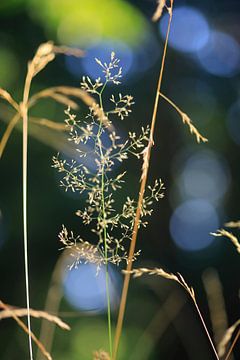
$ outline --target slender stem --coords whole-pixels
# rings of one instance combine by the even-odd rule
[[[106,289],[107,303],[108,323],[108,327],[109,345],[109,349],[111,357],[112,359],[112,340],[111,321],[111,306],[110,301],[109,282],[108,259],[107,239],[107,233],[105,221],[106,219],[105,207],[104,188],[104,165],[102,165],[102,209],[104,225],[104,247],[105,263],[106,263],[105,267],[106,273],[105,277],[106,283]],[[101,154],[102,156],[102,150],[100,147]]]
[[[167,101],[173,108],[175,108],[176,111],[180,114],[182,114],[183,113],[179,107],[172,101],[166,96],[162,93],[159,93],[161,97]]]
[[[50,284],[48,290],[44,308],[44,311],[52,313],[58,315],[59,311],[60,304],[62,297],[62,277],[64,265],[65,260],[69,257],[71,250],[66,248],[57,261],[53,270],[51,277]],[[53,342],[56,324],[43,319],[41,323],[40,333],[39,337],[39,341],[43,344],[48,352],[51,353]],[[39,349],[36,356],[36,360],[42,360],[42,355]]]
[[[107,303],[108,321],[108,328],[109,346],[109,350],[111,358],[112,360],[112,352],[113,354],[112,345],[112,337],[111,320],[111,305],[110,300],[109,283],[109,277],[108,264],[106,261],[106,289]]]
[[[239,329],[234,339],[228,352],[225,358],[225,360],[228,360],[230,356],[237,341],[240,336],[240,329]]]
[[[9,138],[14,128],[18,121],[19,121],[20,117],[19,113],[16,113],[10,121],[8,125],[0,142],[0,158],[1,158],[8,141]]]
[[[30,359],[33,360],[32,340],[31,335],[30,305],[29,284],[29,275],[28,252],[28,241],[27,218],[27,163],[28,141],[28,106],[27,106],[32,76],[29,65],[24,88],[22,107],[23,129],[23,147],[22,151],[23,159],[23,225],[24,247],[24,256],[25,278],[26,293],[27,313],[27,318],[29,341],[29,349]]]
[[[119,311],[114,343],[113,360],[117,359],[118,348],[122,331],[123,322],[125,311],[130,278],[130,274],[129,271],[131,271],[132,267],[133,258],[135,250],[141,212],[142,205],[146,184],[149,166],[149,162],[151,153],[151,149],[153,144],[153,138],[155,126],[161,86],[162,82],[163,72],[164,68],[168,42],[172,18],[173,0],[171,0],[171,4],[169,10],[169,16],[167,32],[164,47],[159,76],[157,87],[154,107],[152,117],[149,143],[147,149],[147,167],[141,181],[138,203],[135,219],[132,237],[128,258],[127,271],[125,275],[122,293],[120,303]]]
[[[104,224],[103,229],[104,247],[105,265],[106,274],[105,275],[106,290],[107,304],[108,326],[109,347],[109,351],[112,359],[112,340],[111,317],[111,304],[110,299],[109,284],[108,257],[107,234],[106,221],[105,202],[104,187],[105,189],[104,159],[104,155],[102,149],[102,143],[100,137],[101,137],[102,123],[100,123],[98,133],[98,143],[101,157],[102,169],[101,183],[102,215],[103,220]],[[107,81],[106,81],[102,88],[100,93],[99,94],[99,100],[101,109],[103,110],[103,108],[102,93],[105,87],[106,87]]]
[[[6,310],[10,311],[12,317],[23,330],[28,334],[29,334],[29,329],[21,319],[12,311],[11,312],[11,308],[9,307],[1,301],[0,300],[1,307],[2,307]],[[52,358],[50,354],[47,351],[44,346],[38,339],[34,334],[33,332],[30,332],[30,336],[31,338],[36,344],[42,353],[47,359],[48,360],[52,360]]]
[[[192,297],[195,306],[201,321],[205,331],[210,343],[214,353],[217,360],[219,360],[219,356],[218,356],[217,352],[210,335],[208,331],[207,327],[203,318],[200,310],[195,299],[195,298]]]

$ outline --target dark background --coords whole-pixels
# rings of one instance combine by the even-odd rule
[[[189,115],[201,133],[210,140],[205,144],[197,144],[177,113],[161,99],[158,113],[154,148],[152,154],[149,183],[160,176],[166,187],[164,199],[156,205],[148,226],[139,232],[138,249],[143,250],[136,266],[161,267],[170,272],[180,272],[195,291],[198,302],[211,334],[212,328],[207,298],[202,279],[203,272],[210,268],[219,276],[225,302],[228,327],[239,318],[239,255],[229,241],[224,238],[217,238],[211,242],[208,233],[215,230],[202,227],[208,246],[190,250],[177,245],[169,226],[174,210],[189,198],[188,187],[181,194],[181,174],[192,154],[203,154],[205,161],[209,154],[221,170],[214,175],[210,162],[209,168],[203,167],[205,174],[209,174],[212,188],[202,196],[204,201],[209,200],[218,218],[219,228],[227,221],[239,219],[239,151],[240,139],[239,112],[239,63],[228,70],[228,61],[234,54],[228,52],[228,48],[219,40],[217,50],[202,62],[211,64],[211,72],[201,65],[197,58],[204,48],[196,53],[177,49],[169,44],[163,82],[163,91]],[[94,45],[103,43],[100,53],[107,58],[109,50],[104,44],[111,38],[111,44],[123,42],[135,53],[143,54],[130,66],[119,89],[109,88],[106,93],[128,93],[134,95],[135,103],[132,115],[118,125],[121,133],[140,130],[142,125],[150,123],[163,44],[158,25],[151,22],[151,17],[155,9],[155,1],[73,1],[5,0],[0,2],[0,86],[9,91],[17,101],[21,100],[27,62],[33,55],[39,44],[51,39],[58,44],[74,45],[87,50],[91,43],[90,55],[94,57]],[[178,286],[160,278],[149,278],[145,277],[131,282],[124,328],[122,359],[128,359],[135,350],[137,359],[213,359],[213,355],[193,305],[186,294]],[[63,224],[84,236],[87,232],[74,213],[83,200],[76,196],[66,195],[59,187],[58,176],[51,166],[52,158],[61,149],[63,138],[55,138],[55,134],[30,129],[29,144],[28,189],[29,257],[31,308],[43,309],[52,272],[61,252],[57,235]],[[0,268],[1,278],[0,297],[5,303],[25,308],[25,295],[22,222],[22,187],[21,126],[13,131],[2,158],[0,168]],[[62,312],[75,312],[75,317],[63,316],[73,329],[69,334],[57,329],[53,350],[53,359],[91,359],[91,351],[106,344],[105,334],[106,316],[89,308],[76,314],[76,310],[64,297],[61,307]],[[227,33],[239,45],[239,23],[240,1],[209,1],[175,1],[175,8],[182,7],[199,10],[213,30]],[[81,61],[69,60],[75,70],[71,71],[64,55],[59,57],[33,80],[32,91],[56,85],[80,86],[80,79],[86,72],[86,67]],[[0,321],[0,359],[28,359],[27,337],[12,319]],[[64,106],[45,100],[31,114],[47,117],[59,122],[64,122]],[[127,185],[123,190],[124,195],[137,193],[141,163],[131,160],[128,165]],[[6,104],[1,100],[0,109],[0,134],[3,134],[11,114]],[[187,244],[194,242],[202,228],[200,223],[186,231]],[[35,334],[39,335],[40,319],[32,321]],[[211,203],[211,193],[220,189],[220,196]],[[79,116],[84,116],[86,109],[80,104]],[[75,15],[75,21],[64,22],[71,14]],[[99,36],[96,24],[99,20],[102,29]],[[239,358],[239,347],[236,346],[235,359]],[[191,197],[196,200],[201,197],[194,193]],[[65,37],[66,26],[69,30],[69,37]],[[143,66],[150,59],[148,69]],[[185,231],[184,226],[175,233]],[[148,356],[143,352],[149,347]],[[192,173],[194,183],[197,177]],[[178,305],[180,309],[173,315]],[[187,12],[185,22],[189,21]]]

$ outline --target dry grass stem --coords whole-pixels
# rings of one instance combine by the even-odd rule
[[[72,143],[67,141],[67,130],[65,123],[61,122],[56,122],[51,119],[47,119],[39,117],[35,117],[29,116],[29,124],[28,135],[33,138],[34,138],[42,144],[52,148],[57,152],[64,152],[64,154],[70,158],[74,157],[75,151],[72,145]],[[6,124],[6,128],[14,115],[13,116],[13,111],[5,105],[0,106],[0,122],[1,120]],[[22,123],[20,119],[15,125],[14,129],[21,133],[22,131]],[[0,149],[1,147],[1,141],[0,143]],[[5,147],[3,150],[7,149]]]
[[[77,110],[79,107],[77,103],[70,99],[68,97],[61,94],[54,93],[50,93],[46,96],[50,98],[51,98],[57,102],[63,104],[67,107],[69,106],[71,108],[75,110]]]
[[[235,247],[238,253],[240,253],[240,244],[238,238],[230,232],[224,229],[219,229],[219,231],[218,229],[216,233],[212,232],[211,235],[218,237],[224,236],[228,238],[233,244]]]
[[[153,143],[155,126],[160,94],[167,50],[169,34],[170,32],[172,18],[173,0],[171,0],[171,6],[169,12],[169,17],[166,37],[164,47],[160,69],[158,81],[154,106],[153,111],[151,124],[150,135],[148,144],[144,153],[144,162],[142,171],[141,182],[138,201],[137,211],[135,217],[134,225],[132,235],[131,243],[128,256],[129,260],[127,264],[127,272],[131,271],[135,250],[139,226],[141,215],[141,211],[146,185],[148,173],[151,150]],[[126,273],[124,280],[123,288],[121,297],[119,310],[114,342],[113,360],[116,360],[119,345],[122,329],[128,291],[130,278],[130,274]]]
[[[89,107],[93,109],[95,115],[98,117],[99,121],[103,123],[103,125],[108,125],[108,129],[111,131],[114,129],[112,125],[109,126],[109,121],[106,115],[103,110],[92,96],[88,92],[83,89],[74,87],[64,86],[56,86],[58,87],[53,87],[45,89],[35,94],[30,98],[29,103],[29,107],[33,106],[36,102],[42,98],[46,98],[49,97],[59,102],[60,97],[63,104],[63,99],[66,106],[70,107],[77,110],[78,106],[77,103],[73,102],[69,97],[70,96],[76,97],[85,103]]]
[[[215,344],[218,344],[223,335],[227,329],[228,325],[228,321],[227,316],[225,304],[222,285],[217,272],[215,269],[207,269],[203,274],[202,278],[204,287],[207,295],[207,299],[209,308],[211,321]]]
[[[230,341],[235,330],[240,324],[240,319],[239,319],[229,328],[227,330],[219,344],[217,348],[218,350],[219,357],[223,357],[226,352],[226,349],[229,342]],[[231,354],[229,353],[228,353],[229,355]],[[225,359],[227,359],[226,357]]]
[[[93,360],[110,360],[110,357],[108,353],[102,350],[98,350],[100,351],[95,351],[93,354]]]
[[[1,88],[0,89],[0,97],[1,97],[5,100],[17,111],[19,111],[19,105],[17,103],[7,91]]]
[[[30,308],[29,274],[28,255],[28,245],[27,202],[27,180],[28,148],[28,116],[29,106],[28,106],[31,84],[33,79],[39,72],[45,68],[48,63],[55,59],[55,55],[54,51],[57,49],[54,46],[53,42],[49,41],[40,45],[37,50],[32,60],[28,64],[28,68],[25,81],[23,93],[23,98],[20,104],[19,109],[23,122],[23,137],[22,135],[23,143],[22,151],[23,165],[22,169],[23,177],[22,187],[23,191],[23,229],[24,251],[25,284],[26,292],[27,314],[28,327],[29,341],[29,349],[30,359],[33,360],[32,342],[31,331]]]
[[[30,117],[29,120],[32,123],[36,124],[41,125],[50,129],[56,130],[59,131],[66,131],[66,128],[65,124],[55,122],[55,121],[49,119],[36,117]]]
[[[178,283],[188,292],[191,297],[195,302],[195,294],[193,288],[188,286],[181,274],[176,275],[172,273],[169,273],[165,271],[161,268],[155,268],[151,269],[145,268],[138,268],[130,271],[125,270],[121,271],[125,274],[132,274],[134,278],[140,277],[141,276],[145,274],[152,275],[157,275],[169,280],[172,280]]]
[[[69,96],[75,96],[85,102],[88,106],[91,104],[95,105],[94,99],[88,94],[81,89],[61,86],[43,90],[31,97],[26,104],[22,103],[18,104],[6,90],[0,88],[0,97],[7,101],[17,112],[16,117],[14,116],[4,133],[0,143],[0,158],[1,158],[9,138],[15,125],[24,114],[27,107],[27,110],[34,105],[37,100],[43,97],[47,97],[51,98],[59,103],[61,103],[68,107],[69,106],[74,109],[78,109],[78,104],[69,98]],[[56,46],[50,41],[40,45],[37,50],[33,59],[28,64],[28,70],[25,82],[26,95],[28,91],[33,77],[46,67],[48,63],[55,59],[55,54],[62,54],[80,57],[84,56],[84,51],[63,46]],[[103,117],[103,114],[99,112],[99,117]],[[42,123],[40,124],[46,125],[46,123]],[[57,125],[54,129],[58,129]]]
[[[240,220],[236,221],[231,221],[224,224],[224,226],[231,228],[239,228],[240,230]]]
[[[166,5],[166,0],[159,0],[157,1],[158,5],[156,9],[154,15],[153,13],[152,21],[156,22],[157,21],[159,20],[162,15],[164,8]]]
[[[225,358],[225,360],[227,360],[231,359],[231,355],[235,345],[236,345],[237,342],[240,337],[240,329],[238,329],[238,331],[234,339],[233,340],[231,345]]]
[[[38,100],[42,98],[50,96],[53,94],[62,94],[68,96],[73,96],[78,98],[85,102],[87,106],[91,106],[92,104],[96,102],[94,98],[85,91],[82,89],[74,87],[64,86],[55,86],[57,87],[52,87],[44,89],[37,93],[32,96],[29,101],[29,106],[32,106]]]
[[[123,270],[124,273],[133,274],[134,277],[139,277],[145,274],[152,275],[157,275],[169,280],[172,280],[180,284],[187,292],[190,296],[198,313],[198,314],[203,326],[210,343],[212,349],[214,353],[217,360],[219,360],[219,358],[217,352],[210,335],[197,303],[195,295],[194,289],[188,285],[182,275],[179,273],[176,275],[172,273],[169,273],[165,271],[161,268],[155,268],[151,269],[145,268],[137,268],[139,269],[134,269],[130,271]]]
[[[44,309],[47,312],[52,312],[59,315],[59,309],[62,297],[62,291],[63,293],[62,284],[62,279],[66,261],[69,257],[70,253],[68,249],[65,249],[61,255],[58,259],[53,270],[51,277],[50,283],[47,294]],[[48,321],[43,320],[41,324],[40,334],[39,339],[45,346],[48,351],[51,352],[53,341],[55,330],[55,324]],[[38,350],[36,358],[38,360],[42,359],[41,352]]]
[[[54,53],[57,54],[62,54],[71,56],[80,57],[84,57],[85,55],[85,51],[82,50],[77,48],[73,48],[65,46],[54,46],[53,49]]]
[[[197,129],[193,124],[191,120],[186,113],[183,112],[174,102],[164,95],[165,94],[160,93],[161,97],[165,99],[179,114],[182,118],[183,123],[188,125],[190,133],[195,135],[196,139],[198,143],[203,142],[208,142],[208,139],[202,136]]]
[[[62,86],[58,86],[45,89],[35,94],[29,99],[28,104],[28,109],[35,105],[38,100],[45,98],[51,98],[56,101],[70,107],[74,109],[78,109],[78,104],[74,101],[69,98],[69,96],[73,96],[81,100],[88,106],[93,108],[94,112],[100,121],[105,125],[107,124],[108,120],[102,109],[98,105],[94,98],[85,91],[81,89],[73,87]],[[9,123],[6,129],[0,142],[0,158],[1,158],[10,136],[15,126],[21,117],[21,113],[17,113],[12,119]],[[61,124],[51,120],[47,119],[43,119],[35,117],[30,117],[29,121],[39,124],[57,131],[62,130],[66,130],[65,124]],[[112,123],[108,128],[109,132],[114,130]]]
[[[17,112],[12,118],[9,123],[4,133],[0,142],[0,158],[1,158],[8,141],[15,126],[19,120],[20,118],[20,116]]]
[[[29,108],[33,106],[38,100],[45,98],[51,98],[57,102],[63,104],[67,107],[70,106],[72,109],[77,110],[79,107],[77,103],[64,94],[63,93],[63,92],[54,87],[50,88],[48,88],[41,91],[35,94],[30,98],[28,106]]]
[[[64,322],[58,317],[54,315],[52,315],[44,311],[40,311],[31,309],[29,309],[30,313],[31,316],[35,318],[40,318],[45,319],[56,324],[57,325],[61,328],[65,330],[70,330],[70,329],[69,325]],[[14,308],[7,305],[9,309],[0,311],[0,320],[7,318],[12,317],[12,314],[14,314],[18,317],[22,317],[27,315],[27,309],[21,308]],[[1,304],[0,302],[0,306],[1,308]]]
[[[23,321],[18,318],[18,317],[11,308],[10,308],[0,300],[0,306],[4,309],[10,312],[11,312],[11,316],[17,323],[31,338],[34,341],[41,352],[45,357],[46,359],[51,360],[52,360],[52,358],[50,354],[47,351],[44,346],[37,338],[32,331],[30,333],[28,327],[25,325]]]
[[[141,178],[140,179],[141,181],[147,177],[148,171],[149,166],[150,156],[151,149],[153,145],[154,144],[152,139],[151,138],[148,144],[142,152],[143,159],[142,170]]]

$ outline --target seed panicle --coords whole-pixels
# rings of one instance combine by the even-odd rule
[[[118,265],[122,261],[129,262],[127,250],[131,240],[137,208],[137,201],[128,196],[121,206],[116,204],[115,195],[122,187],[125,182],[126,171],[122,171],[117,174],[113,171],[116,164],[122,163],[132,155],[140,159],[144,148],[149,141],[150,127],[142,128],[138,135],[134,132],[129,132],[127,138],[122,140],[113,128],[109,129],[112,123],[111,118],[115,115],[121,120],[129,116],[134,101],[132,96],[119,93],[118,96],[112,95],[108,101],[113,107],[108,111],[104,110],[102,94],[106,86],[110,83],[119,84],[122,76],[122,70],[113,51],[108,64],[96,58],[97,63],[104,73],[104,79],[98,77],[95,81],[84,75],[81,84],[82,90],[96,97],[97,111],[95,107],[89,105],[89,111],[85,119],[79,120],[69,107],[65,112],[67,118],[65,119],[66,128],[69,133],[69,141],[73,143],[76,151],[76,158],[71,160],[62,159],[59,154],[53,157],[53,167],[63,175],[59,185],[66,191],[76,192],[86,196],[85,207],[76,211],[76,215],[81,218],[83,224],[90,226],[93,233],[96,237],[96,241],[92,244],[75,235],[63,225],[59,238],[64,247],[72,250],[73,263],[70,268],[76,267],[82,262],[91,262],[96,264],[98,269],[103,264],[108,262]],[[152,214],[152,206],[154,201],[159,201],[163,196],[164,185],[159,178],[152,186],[148,186],[142,205],[139,226],[145,227],[147,223],[146,218]],[[139,256],[140,251],[136,251],[133,257],[133,261]],[[99,116],[100,112],[104,116]],[[91,164],[87,160],[91,159]]]

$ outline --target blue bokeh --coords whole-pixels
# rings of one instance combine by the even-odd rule
[[[179,51],[189,53],[193,53],[199,50],[207,43],[209,36],[209,26],[207,21],[203,14],[198,10],[193,7],[183,6],[174,8],[173,17],[169,39],[169,45],[175,49]],[[163,38],[165,38],[167,29],[169,16],[166,12],[160,22],[160,31]]]
[[[76,268],[66,271],[63,281],[64,287],[64,296],[71,305],[77,309],[84,311],[104,312],[107,308],[106,285],[105,279],[106,271],[104,266],[101,267],[99,272],[97,274],[97,268],[95,264],[89,263],[81,264]],[[119,285],[120,287],[119,277],[116,271],[109,265],[109,289],[112,308],[117,306],[118,301]]]
[[[214,207],[207,200],[199,199],[194,199],[183,202],[180,206],[178,206],[175,210],[170,220],[170,232],[174,242],[180,248],[184,250],[191,251],[196,251],[201,250],[211,245],[215,238],[208,233],[216,230],[219,226],[219,219],[216,211]]]
[[[239,72],[240,68],[240,47],[236,40],[232,37],[224,32],[216,31],[212,31],[206,46],[197,53],[197,57],[200,64],[208,73],[218,76],[225,77],[231,77],[235,75]]]

